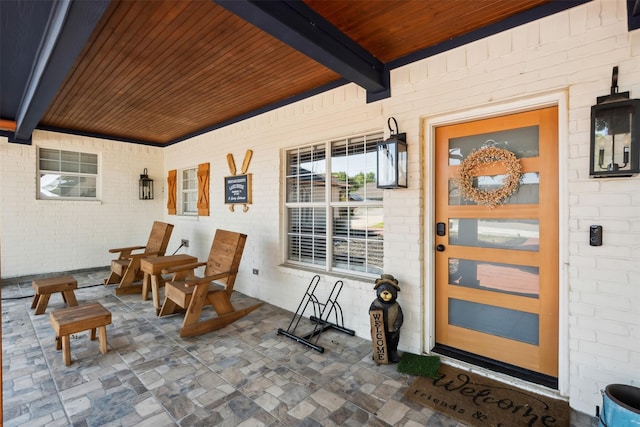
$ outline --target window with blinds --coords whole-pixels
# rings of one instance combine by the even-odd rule
[[[296,148],[286,152],[287,259],[289,263],[311,266],[328,271],[342,271],[378,274],[383,272],[383,235],[384,227],[382,190],[376,188],[376,146],[383,138],[383,134],[379,132]]]
[[[97,199],[98,183],[98,154],[44,148],[38,148],[38,199],[76,200],[83,199]]]

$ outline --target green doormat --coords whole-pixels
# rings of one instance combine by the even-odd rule
[[[406,352],[402,354],[400,362],[398,363],[397,370],[402,373],[419,376],[424,376],[433,378],[437,375],[440,365],[440,358],[437,356],[427,356],[417,355]]]

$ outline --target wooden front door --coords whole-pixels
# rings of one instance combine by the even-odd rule
[[[436,222],[435,226],[436,346],[466,355],[472,360],[489,362],[558,378],[558,139],[557,106],[538,110],[436,128]],[[517,192],[504,202],[492,208],[464,198],[455,182],[460,164],[470,153],[484,147],[497,147],[515,153],[521,164],[523,175]],[[507,176],[505,164],[492,161],[479,169],[473,179],[473,187],[489,192],[500,187]]]

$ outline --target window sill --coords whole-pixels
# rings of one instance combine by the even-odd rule
[[[333,277],[337,279],[356,281],[366,283],[373,283],[379,276],[371,274],[359,274],[336,271],[327,271],[322,269],[318,269],[301,265],[288,263],[279,264],[279,268],[290,270],[304,271],[315,275],[316,274],[323,276]]]
[[[101,205],[103,204],[102,200],[98,199],[66,199],[50,198],[52,199],[37,198],[36,201],[38,203],[43,203],[66,204],[97,204]]]
[[[176,218],[176,220],[185,221],[199,221],[199,217],[200,218],[198,215],[184,214],[177,214],[171,216]]]

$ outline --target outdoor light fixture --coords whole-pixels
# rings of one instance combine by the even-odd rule
[[[629,92],[619,93],[617,84],[618,74],[618,67],[613,67],[611,90],[610,95],[597,97],[597,105],[591,106],[590,176],[598,178],[611,177],[630,177],[639,173],[640,135],[640,120],[638,116],[638,109],[640,105],[640,99],[629,99]]]
[[[146,167],[143,172],[140,176],[139,185],[139,200],[151,200],[154,198],[153,185],[153,179],[149,179],[147,169]]]
[[[396,188],[407,188],[407,152],[406,133],[398,133],[398,127],[396,119],[392,117],[388,119],[388,124],[391,134],[389,138],[377,144],[377,188],[389,189]],[[391,126],[391,120],[393,120],[395,127],[395,133]]]

